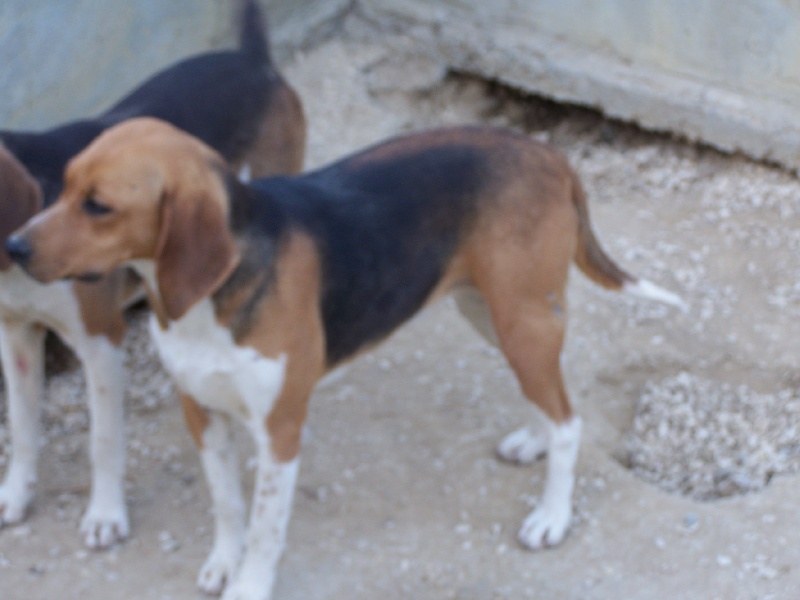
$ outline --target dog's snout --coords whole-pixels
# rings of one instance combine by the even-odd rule
[[[23,237],[18,235],[14,235],[7,239],[4,246],[6,251],[13,260],[23,266],[27,263],[33,253],[33,249],[28,240]]]

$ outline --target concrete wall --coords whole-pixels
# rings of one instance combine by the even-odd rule
[[[700,139],[725,150],[741,150],[753,156],[777,161],[796,169],[800,163],[800,3],[783,0],[524,0],[364,0],[363,4],[373,20],[403,24],[408,34],[418,37],[418,47],[450,67],[503,81],[519,88],[563,100],[600,108],[606,113],[650,128],[673,131],[694,139]]]
[[[777,0],[262,0],[268,8],[275,51],[279,59],[293,48],[315,42],[345,11],[354,13],[380,36],[400,33],[413,39],[416,52],[446,67],[496,79],[516,87],[557,99],[596,107],[611,115],[655,129],[673,131],[727,150],[738,150],[800,169],[800,2]],[[155,70],[189,54],[234,44],[232,25],[233,0],[0,0],[0,126],[38,128],[101,110]]]
[[[234,10],[238,3],[233,0],[0,0],[0,127],[41,128],[72,118],[96,113],[115,101],[139,82],[167,64],[197,52],[236,45]],[[269,17],[275,54],[280,59],[293,47],[305,41],[306,36],[334,17],[346,3],[341,0],[262,0]]]

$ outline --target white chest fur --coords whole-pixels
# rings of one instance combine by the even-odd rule
[[[80,310],[70,282],[60,281],[49,284],[41,284],[23,272],[21,268],[15,265],[0,274],[0,318],[21,318],[27,321],[38,321],[61,333],[74,323],[80,320]]]
[[[151,318],[151,332],[163,364],[181,390],[190,395],[199,403],[208,408],[234,414],[255,425],[263,424],[263,420],[269,413],[282,388],[285,376],[287,358],[284,353],[274,359],[265,357],[252,348],[237,345],[228,329],[220,325],[216,320],[211,300],[204,299],[189,310],[183,318],[171,322],[166,330],[160,328],[155,318]]]

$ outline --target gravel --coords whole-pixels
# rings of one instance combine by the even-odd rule
[[[709,500],[760,490],[776,475],[800,471],[800,390],[787,388],[774,393],[759,393],[745,385],[734,385],[682,372],[647,384],[636,405],[632,426],[625,439],[626,461],[635,474],[667,491],[680,493],[699,500]]]

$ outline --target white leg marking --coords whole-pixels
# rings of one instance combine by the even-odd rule
[[[255,434],[258,451],[258,466],[246,545],[246,556],[238,574],[225,591],[222,600],[269,600],[276,576],[277,566],[285,545],[286,532],[291,511],[299,464],[299,458],[287,463],[281,463],[275,460],[269,448],[269,441],[264,432]]]
[[[197,582],[199,588],[209,594],[220,594],[227,583],[234,579],[243,550],[245,523],[245,505],[242,495],[238,461],[231,433],[229,416],[216,411],[209,411],[210,423],[203,435],[203,447],[200,454],[206,478],[210,489],[214,519],[214,541],[212,550],[200,571]]]
[[[526,518],[518,535],[519,541],[525,546],[534,550],[556,545],[563,540],[571,519],[572,510],[571,501],[574,484],[574,469],[577,459],[581,433],[581,418],[573,417],[570,421],[557,425],[549,422],[547,475],[544,492],[538,507]]]
[[[533,433],[529,428],[522,428],[507,435],[498,445],[496,451],[499,457],[504,460],[513,463],[525,465],[533,463],[536,460],[545,456],[548,449],[548,442],[546,432]]]
[[[44,330],[28,323],[12,320],[1,320],[0,325],[0,354],[6,385],[10,431],[12,439],[12,451],[11,462],[0,490],[0,526],[23,521],[28,506],[33,496],[33,490],[37,476],[36,472],[39,446],[39,405],[43,390],[43,352]]]
[[[105,337],[86,338],[83,344],[75,345],[86,372],[91,423],[90,434],[90,455],[92,467],[91,497],[80,527],[86,545],[94,549],[107,547],[126,538],[130,531],[124,490],[125,456],[124,402],[125,374],[123,366],[124,352],[115,346]]]

